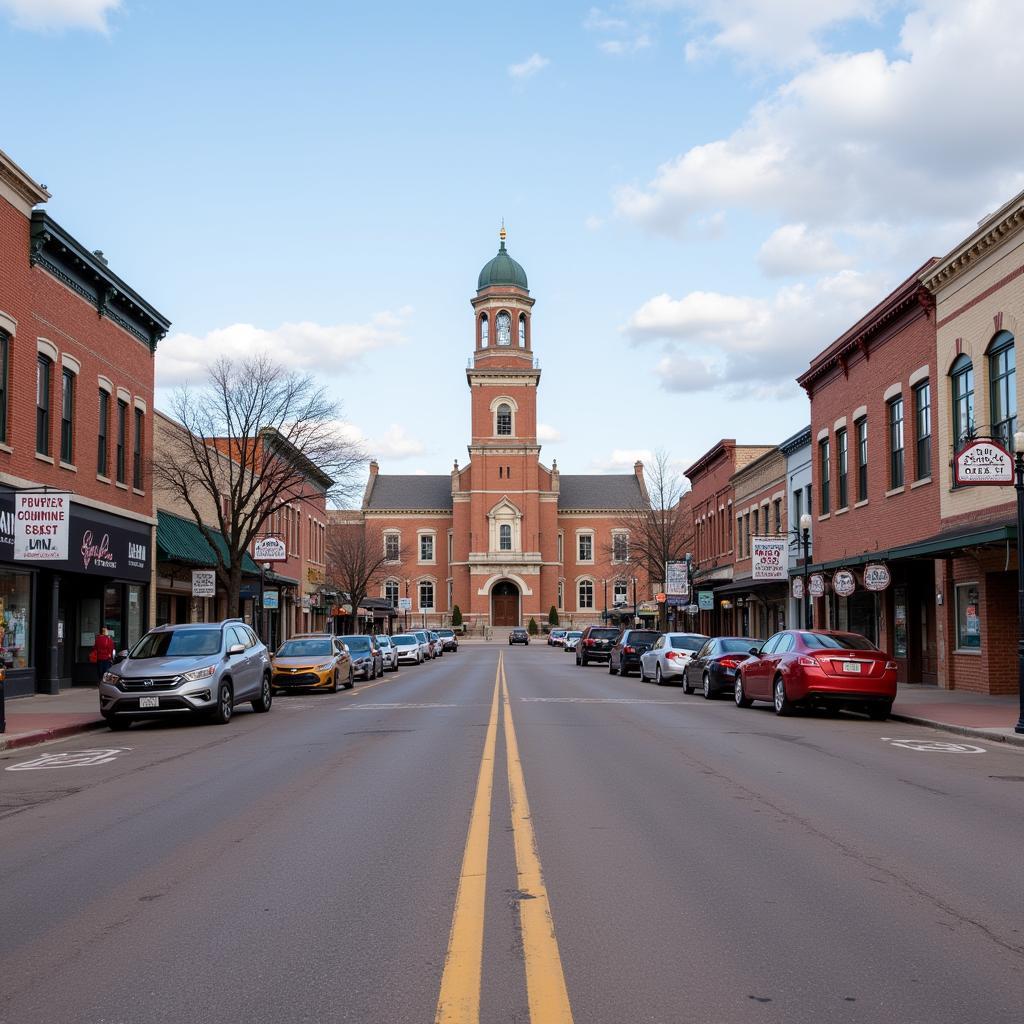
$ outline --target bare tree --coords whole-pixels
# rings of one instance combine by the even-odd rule
[[[321,488],[334,502],[351,494],[357,482],[356,475],[366,460],[361,448],[338,432],[339,406],[311,375],[290,369],[264,354],[235,360],[221,356],[210,365],[206,382],[198,388],[183,387],[172,395],[171,412],[185,429],[172,435],[169,445],[152,464],[155,486],[166,490],[188,509],[215,554],[217,575],[228,594],[228,608],[239,614],[243,558],[272,515],[291,504],[310,499]],[[201,512],[212,509],[226,547],[217,546]]]
[[[327,531],[327,580],[348,597],[352,611],[352,622],[354,630],[360,604],[388,575],[389,566],[402,561],[403,553],[400,546],[387,551],[382,531],[364,522],[358,512],[350,517],[337,513]]]

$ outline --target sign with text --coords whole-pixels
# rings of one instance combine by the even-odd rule
[[[825,596],[826,590],[826,580],[824,575],[820,573],[815,573],[810,576],[808,582],[808,589],[809,595],[813,598],[820,598]]]
[[[751,538],[751,553],[752,579],[759,581],[785,581],[788,576],[788,565],[787,542],[786,537],[761,536]]]
[[[842,597],[850,597],[856,590],[856,580],[854,574],[846,569],[835,572],[832,578],[832,587],[835,593]]]
[[[891,574],[887,566],[882,563],[874,563],[866,565],[863,575],[863,583],[866,590],[873,591],[883,591],[888,588],[891,582]]]
[[[796,576],[798,577],[793,577],[791,584],[791,593],[793,598],[797,600],[802,600],[805,596],[804,582],[802,577]]]
[[[287,553],[285,543],[280,537],[261,537],[254,542],[253,557],[256,562],[279,562],[287,560]]]
[[[408,597],[400,597],[398,600],[398,610],[402,612],[408,612],[412,610],[412,599]]]
[[[665,562],[665,594],[672,595],[689,596],[689,578],[686,560]]]
[[[279,591],[275,590],[265,590],[263,594],[263,601],[262,605],[264,609],[275,610],[279,609]]]
[[[44,493],[16,493],[14,500],[13,558],[17,561],[66,561],[68,557],[69,524],[71,509],[71,494],[64,492]]]
[[[216,572],[212,570],[192,570],[192,596],[199,598],[215,597],[216,593]]]
[[[989,440],[976,440],[967,444],[965,448],[956,455],[954,462],[954,477],[957,485],[1006,485],[1014,483],[1014,467],[1012,455],[1000,444]]]
[[[698,599],[698,609],[704,611],[713,611],[714,607],[714,595],[712,591],[698,591],[697,595]]]

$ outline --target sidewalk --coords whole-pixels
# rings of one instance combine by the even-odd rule
[[[5,704],[6,732],[0,735],[0,750],[18,748],[68,736],[94,729],[105,728],[105,723],[100,715],[97,691],[96,687],[82,686],[63,691],[58,695],[35,695],[7,700]]]
[[[900,684],[892,714],[893,720],[934,727],[962,735],[1024,747],[1024,734],[1016,734],[1013,729],[1019,718],[1019,700],[1017,695],[1001,696],[989,696],[961,691],[950,691],[931,686]]]

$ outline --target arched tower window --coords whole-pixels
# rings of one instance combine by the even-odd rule
[[[508,404],[503,403],[498,406],[496,413],[496,434],[499,436],[512,436],[512,409]]]
[[[526,348],[526,315],[521,313],[519,317],[519,348]]]
[[[966,355],[960,355],[954,363],[950,371],[952,390],[954,441],[955,450],[959,451],[967,441],[973,439],[975,430],[974,413],[974,378],[972,360]]]
[[[512,528],[510,524],[501,524],[499,528],[499,549],[502,551],[512,551]]]
[[[1014,335],[1007,331],[1001,331],[992,341],[988,349],[992,436],[1011,451],[1017,420]]]
[[[510,346],[512,342],[511,331],[511,317],[509,313],[505,311],[500,311],[496,318],[496,330],[497,334],[496,343],[500,346]]]
[[[489,341],[489,320],[487,314],[483,313],[480,319],[480,329],[481,347],[488,347]]]

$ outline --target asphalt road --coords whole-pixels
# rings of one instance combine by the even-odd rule
[[[475,646],[347,693],[280,697],[268,716],[240,712],[228,726],[158,723],[0,755],[0,1020],[5,1024],[147,1024],[165,1021],[394,1024],[469,1021],[545,1024],[764,1024],[1017,1022],[1024,997],[1024,752],[978,741],[982,753],[910,749],[901,742],[960,743],[960,738],[905,725],[814,714],[780,720],[766,706],[748,710],[575,665],[569,656],[537,643],[529,647]],[[106,763],[32,768],[39,758],[109,748]]]

